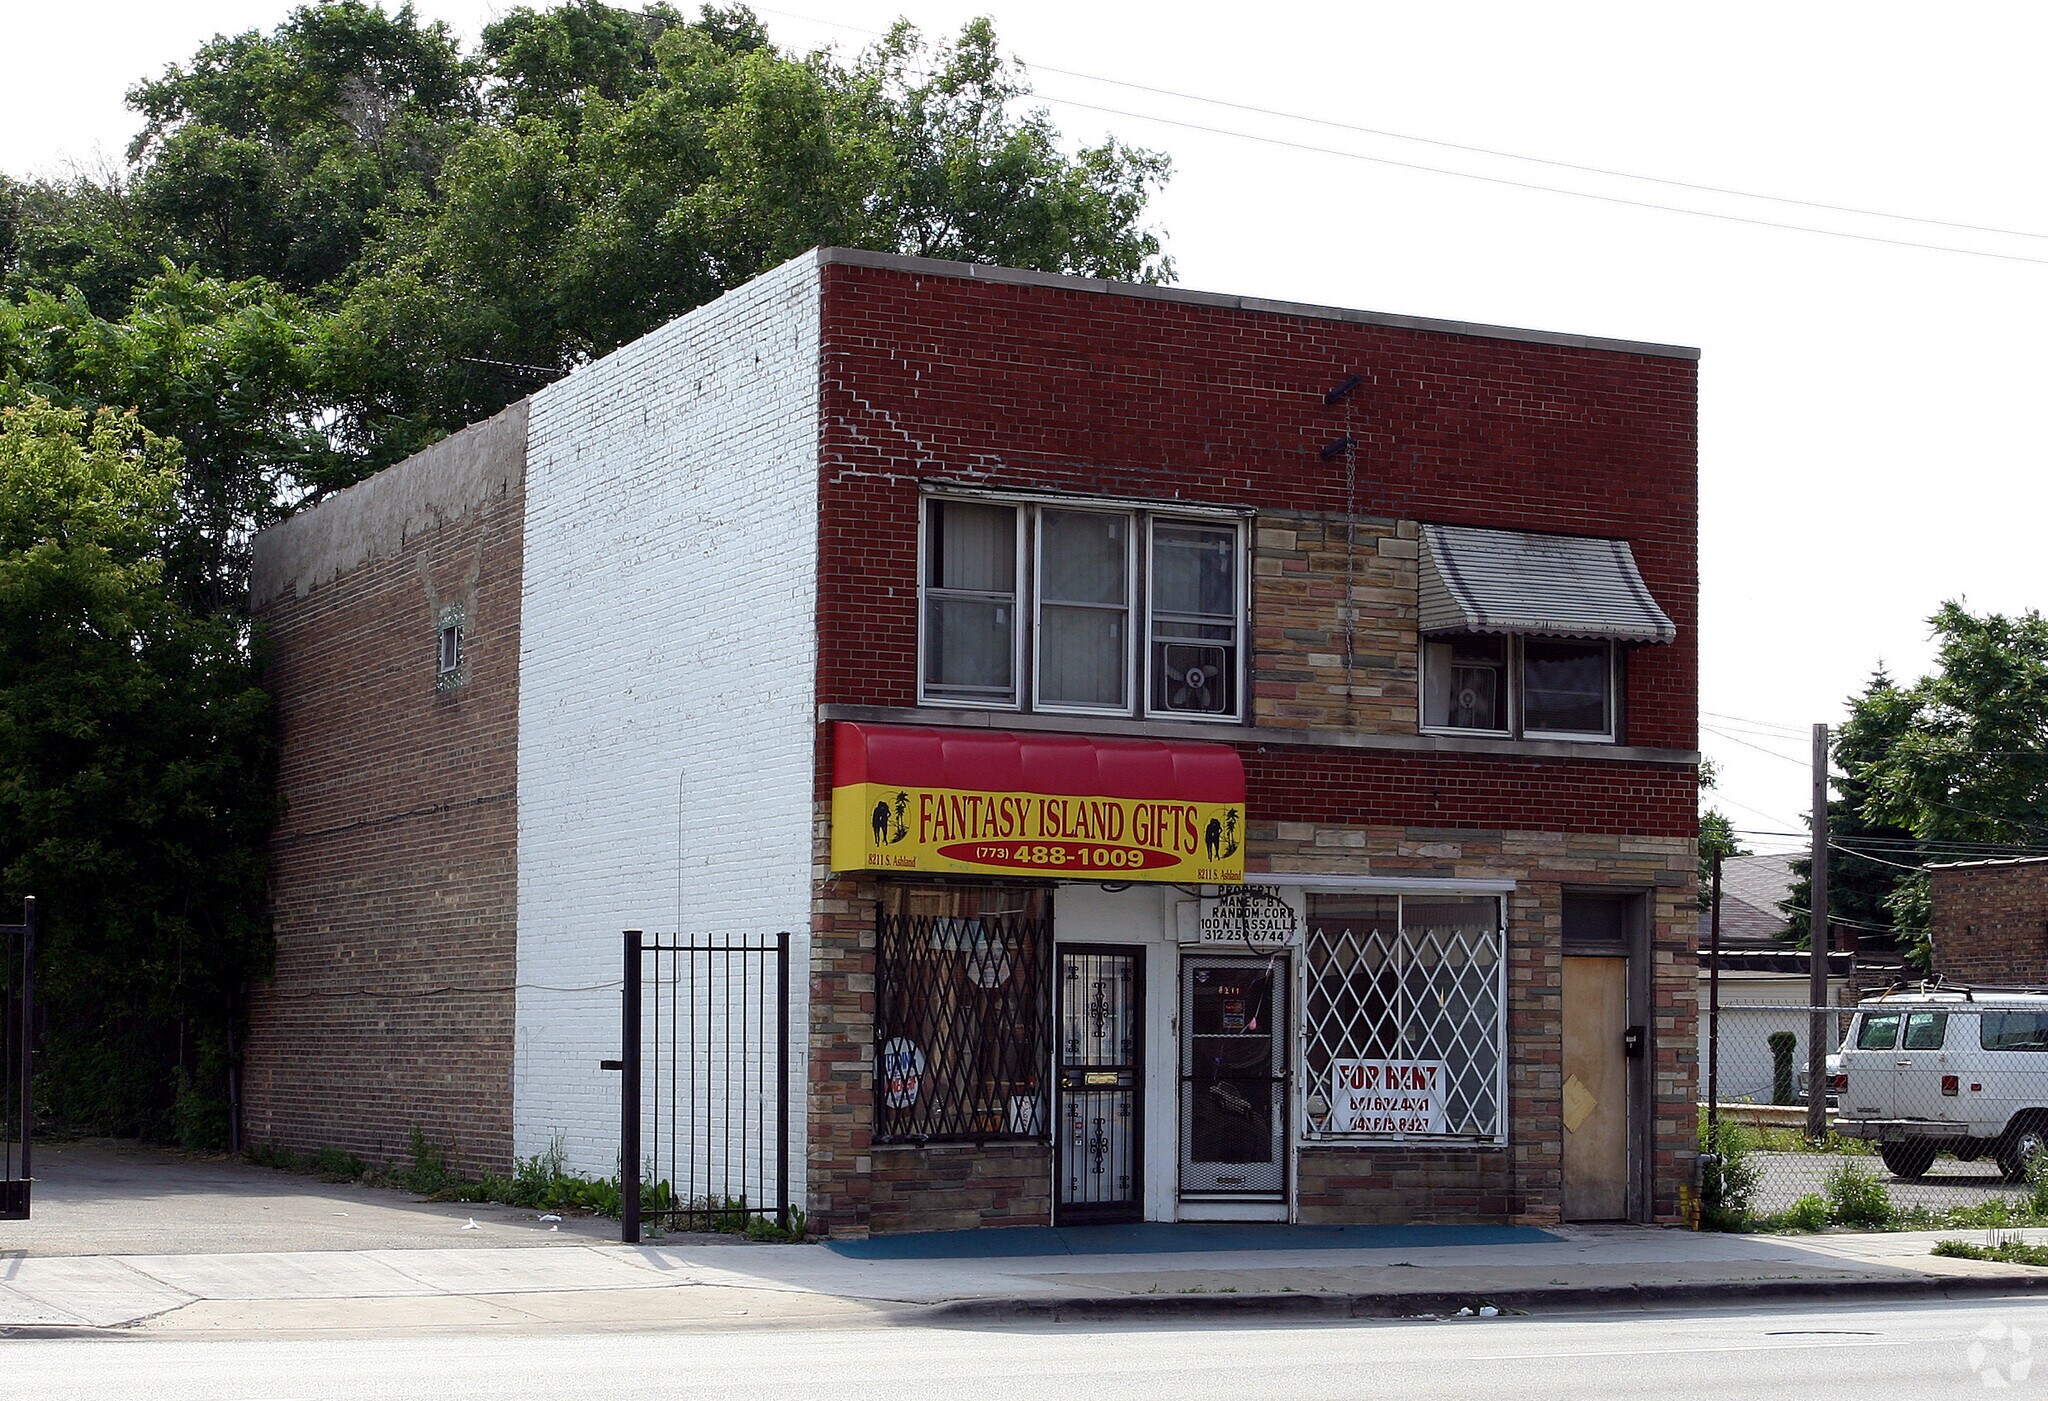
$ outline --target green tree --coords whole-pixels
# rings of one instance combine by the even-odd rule
[[[183,1133],[195,1146],[216,1136],[232,992],[266,957],[261,841],[271,813],[267,697],[257,683],[244,628],[185,610],[166,586],[166,551],[180,533],[178,450],[126,414],[81,412],[34,399],[0,412],[0,887],[38,896],[45,935],[38,962],[45,1020],[43,1093],[60,1119],[110,1132]]]
[[[245,588],[247,539],[308,489],[359,476],[364,455],[350,452],[334,384],[346,359],[331,339],[329,321],[303,302],[261,281],[228,283],[166,266],[135,291],[125,317],[114,321],[95,314],[81,293],[60,298],[38,290],[13,303],[0,302],[0,404],[45,397],[83,410],[133,408],[143,426],[180,444],[179,516],[167,549],[169,583],[189,608],[225,616],[238,612]]]
[[[1140,224],[1147,199],[1168,174],[1165,158],[1110,142],[1066,156],[1044,114],[1018,110],[1027,93],[981,20],[932,49],[905,25],[854,63],[778,52],[749,11],[708,9],[694,22],[580,4],[540,14],[520,10],[486,34],[486,89],[497,117],[476,126],[443,166],[440,200],[415,202],[391,218],[343,309],[350,339],[379,349],[366,398],[389,423],[453,426],[479,418],[589,357],[603,354],[816,244],[839,244],[1118,278],[1170,278],[1157,236]]]
[[[1713,875],[1716,862],[1748,852],[1737,836],[1731,820],[1716,808],[1710,806],[1700,815],[1698,838],[1698,905],[1703,911],[1711,908]],[[1717,787],[1717,769],[1712,759],[1702,759],[1698,781],[1703,794]]]
[[[1929,917],[1926,879],[1913,867],[1982,844],[1988,851],[2041,845],[2048,837],[2048,624],[2039,613],[1977,615],[1951,601],[1930,620],[1938,645],[1934,671],[1904,687],[1880,670],[1852,704],[1833,746],[1834,794],[1830,800],[1831,837],[1866,854],[1834,853],[1830,867],[1830,916],[1890,927],[1894,942],[1912,964],[1927,967]],[[1810,873],[1802,864],[1792,900],[1802,907],[1810,901]]]
[[[252,32],[212,39],[191,60],[133,88],[128,100],[146,121],[129,154],[136,163],[135,206],[165,240],[165,251],[225,280],[264,277],[301,294],[343,277],[393,202],[431,194],[443,157],[477,116],[476,71],[445,24],[422,25],[409,4],[392,14],[360,0],[336,0],[297,9],[269,36]]]

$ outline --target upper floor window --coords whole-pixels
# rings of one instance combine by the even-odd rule
[[[1238,523],[1089,505],[1013,504],[935,497],[925,500],[921,569],[920,701],[1071,713],[1235,720],[1242,718],[1244,583],[1242,530]]]
[[[1425,731],[1612,742],[1621,736],[1620,709],[1627,647],[1672,642],[1677,632],[1642,576],[1628,541],[1424,523],[1420,529],[1418,617],[1422,637],[1420,721]]]
[[[1422,722],[1425,729],[1492,735],[1607,740],[1617,738],[1616,716],[1624,654],[1610,641],[1455,633],[1424,637],[1422,648]]]

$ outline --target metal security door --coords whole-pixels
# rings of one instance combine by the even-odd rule
[[[1127,948],[1065,946],[1059,950],[1059,1147],[1056,1219],[1059,1223],[1137,1221],[1142,1216],[1142,950]]]
[[[1182,969],[1180,1189],[1182,1197],[1206,1195],[1283,1199],[1286,1185],[1287,1061],[1287,962],[1282,958],[1187,958]]]

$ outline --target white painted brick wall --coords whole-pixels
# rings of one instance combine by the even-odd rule
[[[675,931],[704,935],[792,935],[791,1201],[803,1202],[816,647],[818,267],[808,254],[636,341],[534,396],[530,421],[519,729],[518,1008],[514,1064],[515,1152],[540,1153],[559,1135],[572,1170],[606,1176],[618,1170],[618,1077],[598,1064],[619,1054],[621,930]],[[763,1048],[758,1024],[747,1036],[757,1063]]]

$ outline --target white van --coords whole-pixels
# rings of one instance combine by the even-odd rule
[[[1876,1142],[1886,1167],[1899,1176],[1913,1179],[1926,1173],[1939,1153],[1968,1161],[1992,1155],[2009,1181],[2025,1180],[2037,1160],[2048,1154],[2048,992],[1932,985],[1894,990],[1860,1003],[1843,1042],[1841,1075],[1834,1088],[1840,1112],[1834,1127],[1842,1135]]]

